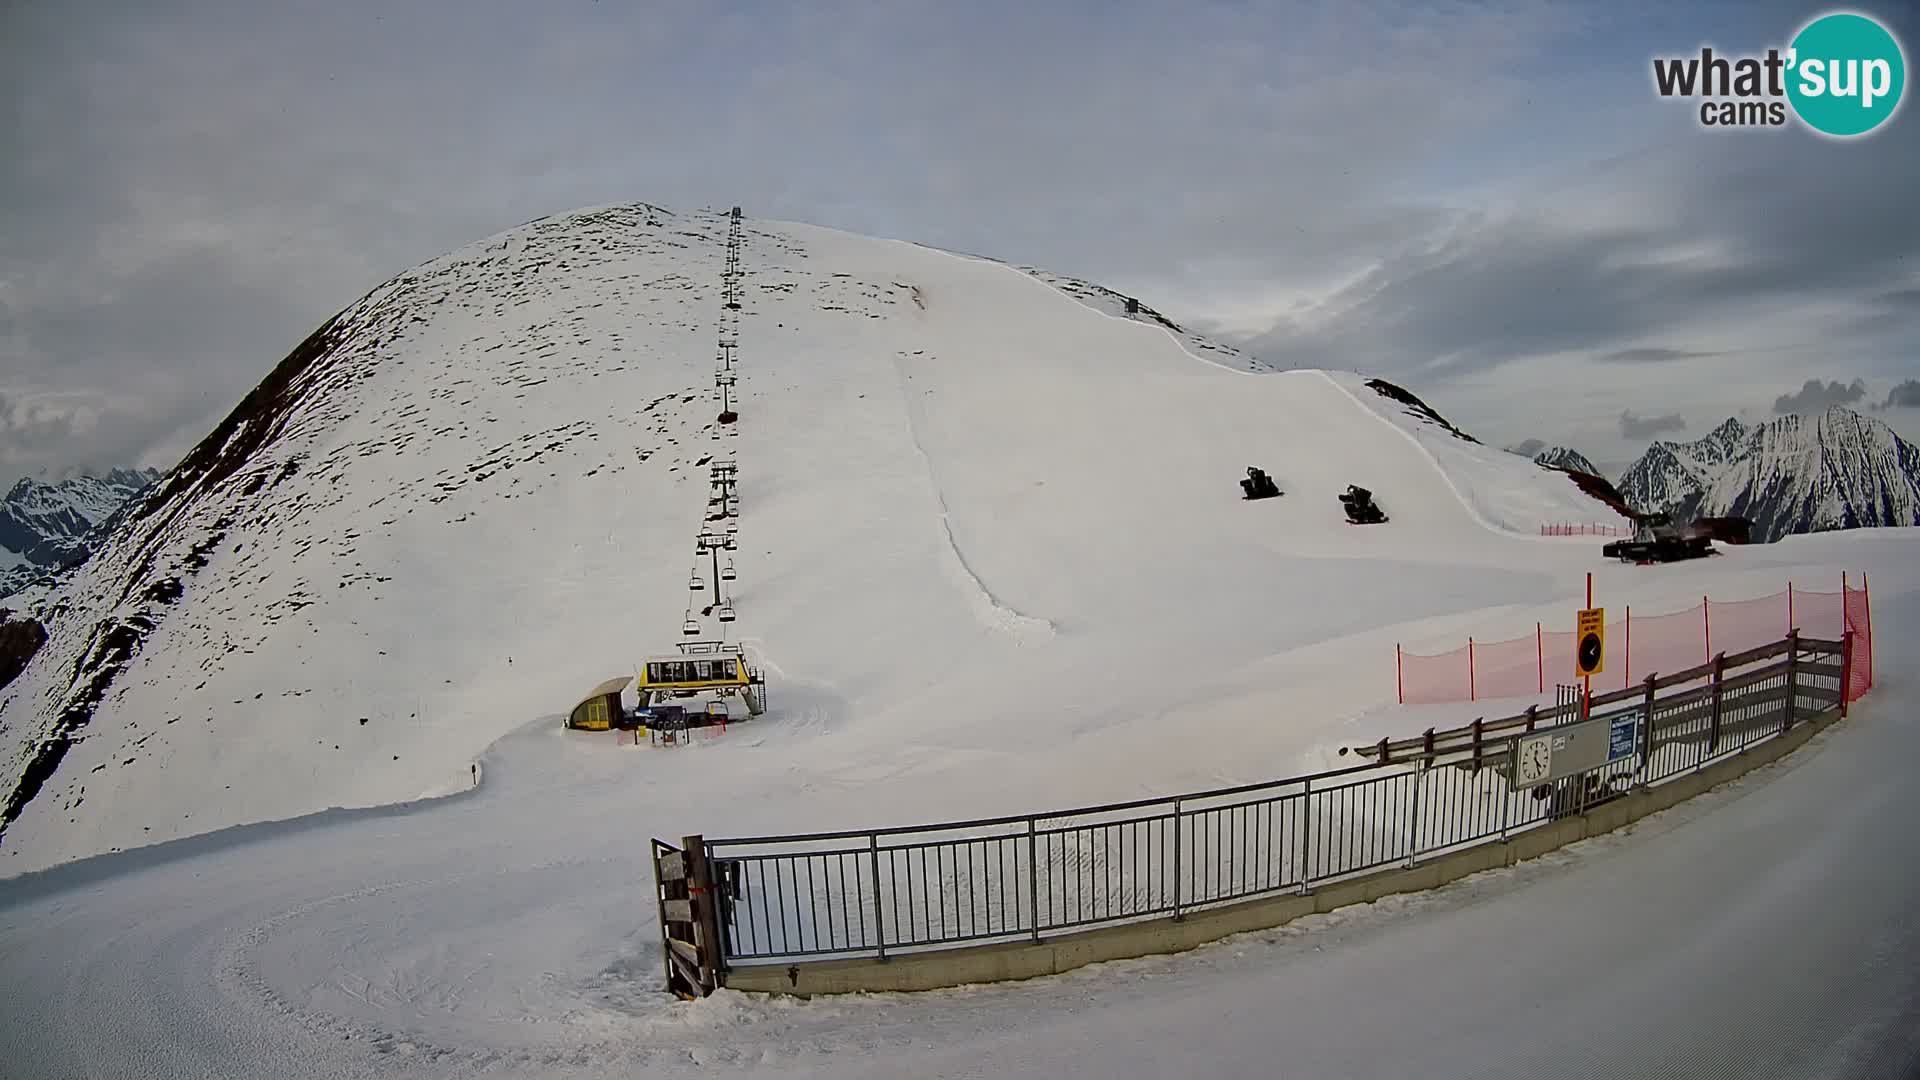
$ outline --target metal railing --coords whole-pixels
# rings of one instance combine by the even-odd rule
[[[1295,892],[1506,837],[1584,811],[1634,787],[1660,785],[1786,731],[1799,720],[1841,705],[1851,640],[1827,641],[1794,637],[1692,670],[1649,680],[1630,703],[1617,694],[1596,699],[1591,717],[1631,725],[1634,753],[1579,775],[1515,791],[1506,768],[1519,738],[1577,721],[1577,709],[1557,708],[1410,740],[1417,748],[1383,742],[1381,757],[1349,768],[1168,798],[1138,800],[1043,814],[859,831],[705,840],[706,857],[714,869],[721,947],[728,966],[955,948],[1183,914],[1244,899]]]

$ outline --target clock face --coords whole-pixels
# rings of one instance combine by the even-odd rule
[[[1549,774],[1551,753],[1551,744],[1549,738],[1541,737],[1524,742],[1519,746],[1518,763],[1518,778],[1524,783],[1534,783],[1542,780]]]

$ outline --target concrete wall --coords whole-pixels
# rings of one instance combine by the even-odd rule
[[[800,995],[923,990],[1056,974],[1101,961],[1180,952],[1238,933],[1277,927],[1307,914],[1322,913],[1393,894],[1431,889],[1470,875],[1536,857],[1585,838],[1602,834],[1676,805],[1792,752],[1841,715],[1838,707],[1797,724],[1792,731],[1746,749],[1705,768],[1617,798],[1581,815],[1541,825],[1502,841],[1492,841],[1436,857],[1411,867],[1388,869],[1316,888],[1308,893],[1270,896],[1153,920],[1004,943],[888,956],[739,967],[726,973],[724,985],[739,990]]]

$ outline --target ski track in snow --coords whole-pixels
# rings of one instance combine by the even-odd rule
[[[911,391],[912,379],[906,370],[904,357],[896,354],[893,363],[900,397],[913,449],[926,475],[928,488],[938,508],[937,518],[946,550],[950,553],[957,583],[968,596],[975,613],[983,624],[1022,643],[1029,643],[1055,637],[1058,628],[1051,620],[1028,615],[1002,602],[973,569],[953,534],[951,516],[932,461],[919,434],[919,407]]]

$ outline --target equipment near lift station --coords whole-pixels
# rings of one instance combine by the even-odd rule
[[[1632,539],[1615,541],[1605,544],[1602,549],[1603,557],[1614,558],[1627,563],[1647,564],[1679,561],[1719,554],[1708,535],[1685,535],[1673,524],[1669,514],[1661,512],[1636,515],[1635,535]]]
[[[1266,472],[1256,467],[1247,467],[1247,477],[1240,481],[1245,500],[1255,500],[1275,497],[1284,494]]]
[[[764,673],[746,656],[744,648],[737,644],[715,641],[682,642],[682,654],[649,657],[640,665],[640,677],[637,684],[642,711],[679,700],[705,695],[713,697],[703,715],[724,722],[726,714],[724,698],[741,697],[749,716],[759,716],[765,712],[767,701]],[[713,703],[722,706],[715,711]]]
[[[1382,510],[1373,501],[1371,491],[1350,484],[1345,492],[1338,496],[1344,508],[1349,523],[1359,525],[1383,523],[1389,520]]]

